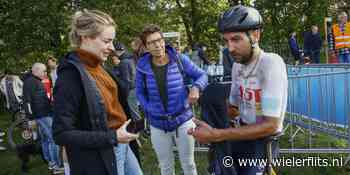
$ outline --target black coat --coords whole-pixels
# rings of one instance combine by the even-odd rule
[[[46,93],[46,91],[43,84],[39,78],[30,73],[29,73],[24,80],[23,87],[23,99],[24,107],[26,114],[27,117],[33,119],[37,119],[39,118],[48,116],[52,111],[52,105],[51,107],[50,101]]]
[[[97,90],[96,83],[91,78],[77,56],[74,52],[67,55],[61,62],[58,68],[58,77],[54,91],[54,108],[55,116],[53,122],[53,131],[54,139],[57,144],[65,146],[72,175],[116,175],[116,168],[115,155],[112,148],[117,145],[117,138],[115,130],[112,130],[107,127],[107,114],[101,96]],[[119,100],[127,115],[130,113],[126,99],[128,93],[125,87],[120,87],[117,82],[119,93]]]
[[[319,51],[321,49],[322,45],[322,40],[320,34],[320,33],[313,34],[312,32],[305,32],[304,35],[304,49],[306,50]]]
[[[126,52],[124,52],[120,57],[120,63],[112,68],[112,73],[114,76],[119,78],[119,80],[126,84],[128,87],[128,89],[134,89],[135,87],[135,82],[134,84],[135,78],[135,64],[133,56]]]
[[[234,59],[232,55],[230,53],[228,49],[229,48],[225,48],[223,51],[223,64],[225,80],[229,81],[232,74],[232,67],[234,63]]]

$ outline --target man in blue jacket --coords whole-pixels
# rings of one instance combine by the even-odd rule
[[[316,63],[316,64],[320,63],[320,52],[322,45],[322,41],[319,31],[318,33],[318,28],[315,24],[311,27],[311,31],[305,32],[304,35],[304,50],[305,56],[309,56],[311,59],[312,63]]]
[[[296,37],[296,33],[294,30],[292,33],[291,31],[290,37],[288,41],[288,44],[290,48],[291,52],[292,56],[293,55],[295,63],[297,64],[301,61],[302,61],[304,60],[300,60],[301,56],[300,53],[299,48]]]
[[[150,123],[151,135],[151,140],[157,156],[160,166],[162,175],[174,174],[173,140],[175,140],[179,153],[180,160],[183,172],[187,175],[197,175],[197,172],[194,160],[194,138],[186,133],[188,129],[194,127],[193,116],[192,111],[190,107],[190,103],[195,103],[199,97],[199,92],[206,87],[208,79],[204,71],[194,64],[190,60],[187,56],[178,54],[174,48],[165,45],[164,38],[159,26],[155,25],[147,25],[141,34],[141,39],[148,52],[143,55],[138,62],[136,68],[136,95],[141,105],[145,112],[147,118]],[[183,80],[184,76],[193,79],[193,83],[188,92]]]

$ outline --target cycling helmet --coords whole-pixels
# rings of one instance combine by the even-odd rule
[[[239,5],[238,5],[231,8],[222,14],[218,22],[218,28],[221,33],[228,32],[248,31],[249,30],[259,29],[263,27],[263,22],[262,18],[260,14],[255,8]]]

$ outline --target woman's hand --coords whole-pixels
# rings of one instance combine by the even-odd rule
[[[198,101],[199,97],[199,89],[197,87],[193,86],[190,90],[188,98],[188,100],[190,104],[194,104]]]
[[[139,134],[134,134],[129,132],[128,133],[126,129],[128,125],[131,121],[130,119],[122,125],[116,132],[117,133],[117,137],[118,143],[129,143],[129,142],[134,140],[138,138],[139,136]]]

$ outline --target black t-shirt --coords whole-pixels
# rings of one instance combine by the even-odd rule
[[[168,98],[167,91],[167,72],[168,64],[160,66],[156,65],[153,63],[152,62],[151,66],[154,73],[155,79],[157,83],[158,88],[160,95],[161,100],[166,111],[167,111]]]

